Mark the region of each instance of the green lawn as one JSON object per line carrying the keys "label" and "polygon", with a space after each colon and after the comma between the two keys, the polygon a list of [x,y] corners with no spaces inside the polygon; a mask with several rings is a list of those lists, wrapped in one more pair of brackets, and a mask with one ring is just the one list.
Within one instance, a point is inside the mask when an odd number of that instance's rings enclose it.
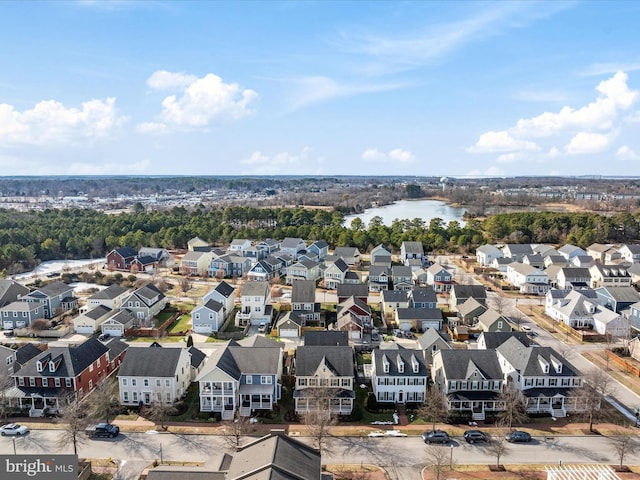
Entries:
{"label": "green lawn", "polygon": [[188,332],[191,328],[190,322],[191,318],[190,314],[185,313],[178,318],[167,330],[168,333],[181,332]]}

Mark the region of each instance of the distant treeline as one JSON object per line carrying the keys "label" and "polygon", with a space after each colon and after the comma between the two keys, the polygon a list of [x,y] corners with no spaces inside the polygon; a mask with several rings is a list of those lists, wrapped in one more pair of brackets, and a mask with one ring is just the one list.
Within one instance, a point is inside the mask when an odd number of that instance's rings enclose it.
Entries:
{"label": "distant treeline", "polygon": [[135,212],[112,215],[86,209],[48,210],[41,212],[22,212],[0,209],[0,269],[9,274],[31,269],[41,261],[53,259],[103,257],[113,248],[125,246],[136,248],[143,247],[185,248],[189,239],[197,236],[213,245],[226,245],[236,238],[253,239],[299,237],[309,241],[323,238],[332,246],[355,246],[364,252],[381,243],[397,251],[403,241],[421,241],[426,251],[470,252],[479,245],[490,242],[573,244],[584,247],[596,242],[638,242],[640,214],[620,214],[609,217],[595,214],[538,212],[494,215],[483,221],[471,220],[464,227],[455,221],[446,225],[441,219],[432,219],[428,224],[420,219],[397,220],[390,226],[383,225],[381,217],[375,217],[366,225],[357,219],[345,228],[343,213],[299,208],[266,208],[234,207],[209,209],[177,207],[166,211],[149,212],[139,209]]}

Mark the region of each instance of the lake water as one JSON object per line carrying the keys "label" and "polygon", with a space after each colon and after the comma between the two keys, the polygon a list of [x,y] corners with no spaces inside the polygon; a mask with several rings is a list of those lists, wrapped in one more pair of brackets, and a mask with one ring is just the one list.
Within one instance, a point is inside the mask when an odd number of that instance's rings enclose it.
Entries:
{"label": "lake water", "polygon": [[345,225],[350,226],[351,222],[354,218],[359,217],[367,227],[370,220],[376,216],[380,216],[383,220],[384,225],[390,226],[395,219],[407,219],[422,218],[427,226],[433,218],[439,218],[444,221],[445,227],[451,221],[458,221],[462,226],[465,223],[462,218],[466,210],[465,208],[453,207],[444,202],[437,200],[402,200],[390,205],[367,209],[361,214],[345,216]]}

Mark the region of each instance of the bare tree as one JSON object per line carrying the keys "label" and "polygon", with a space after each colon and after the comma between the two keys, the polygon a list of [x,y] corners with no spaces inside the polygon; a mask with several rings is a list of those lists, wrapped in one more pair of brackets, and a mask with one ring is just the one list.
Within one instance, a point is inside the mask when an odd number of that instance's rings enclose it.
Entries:
{"label": "bare tree", "polygon": [[191,283],[188,277],[184,277],[179,279],[179,288],[182,293],[186,296],[187,292],[191,289]]}
{"label": "bare tree", "polygon": [[638,445],[635,441],[633,436],[621,432],[618,436],[610,437],[611,440],[618,459],[620,460],[619,466],[622,470],[625,458],[630,455],[634,453],[638,449]]}
{"label": "bare tree", "polygon": [[223,435],[225,442],[230,449],[237,452],[242,446],[242,439],[249,431],[250,426],[248,417],[243,416],[236,414],[234,421],[225,426]]}
{"label": "bare tree", "polygon": [[577,404],[578,410],[581,411],[583,416],[588,419],[589,425],[589,431],[593,433],[593,425],[602,418],[604,414],[603,403],[606,403],[606,397],[612,394],[614,389],[613,382],[607,373],[600,369],[595,368],[588,372],[584,376],[584,384],[579,388],[573,389],[573,395]]}
{"label": "bare tree", "polygon": [[509,445],[506,439],[506,435],[508,431],[503,424],[498,423],[498,427],[494,434],[488,443],[487,449],[492,455],[496,457],[496,467],[500,468],[500,459],[507,453],[509,449]]}
{"label": "bare tree", "polygon": [[166,400],[166,395],[169,391],[157,386],[151,394],[151,400],[150,404],[147,408],[147,416],[155,422],[159,422],[163,431],[165,428],[165,422],[169,416],[176,412],[176,406],[171,402]]}
{"label": "bare tree", "polygon": [[311,410],[303,415],[303,422],[308,434],[313,440],[315,448],[319,451],[321,455],[331,453],[331,442],[332,436],[330,432],[331,427],[337,423],[337,414],[331,411],[332,400],[336,398],[336,393],[335,389],[327,388],[313,388],[313,403],[311,406]]}
{"label": "bare tree", "polygon": [[86,399],[87,405],[88,415],[93,418],[103,419],[107,424],[119,410],[119,401],[118,403],[119,389],[117,379],[114,375],[106,378],[101,382],[95,388]]}
{"label": "bare tree", "polygon": [[435,430],[435,424],[438,422],[445,422],[449,414],[446,401],[443,395],[438,389],[436,385],[430,385],[425,394],[425,400],[417,412],[419,417],[432,424],[432,430]]}
{"label": "bare tree", "polygon": [[491,298],[490,303],[489,301],[489,306],[495,310],[501,315],[505,312],[507,305],[508,307],[509,300],[505,297],[497,293],[495,293]]}
{"label": "bare tree", "polygon": [[78,455],[78,445],[85,443],[87,438],[85,432],[88,422],[86,415],[86,404],[75,398],[70,397],[63,407],[61,416],[57,420],[61,428],[58,440],[58,444],[60,448],[64,448],[70,444],[73,445],[73,454]]}
{"label": "bare tree", "polygon": [[444,446],[429,445],[426,448],[427,461],[429,462],[429,468],[433,470],[436,476],[436,480],[440,480],[443,473],[448,470],[453,468],[452,455],[451,447],[448,448]]}
{"label": "bare tree", "polygon": [[511,429],[514,424],[519,424],[527,422],[528,416],[526,410],[526,405],[522,393],[512,381],[507,383],[505,387],[498,396],[496,401],[504,406],[504,409],[498,413],[497,418],[499,423]]}

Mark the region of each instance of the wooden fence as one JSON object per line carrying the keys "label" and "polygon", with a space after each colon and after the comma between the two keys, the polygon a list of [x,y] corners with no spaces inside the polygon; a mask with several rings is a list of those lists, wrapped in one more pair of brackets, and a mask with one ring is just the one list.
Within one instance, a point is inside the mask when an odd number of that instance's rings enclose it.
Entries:
{"label": "wooden fence", "polygon": [[630,361],[623,357],[618,356],[616,353],[609,350],[605,350],[605,353],[609,359],[611,361],[617,365],[625,371],[635,376],[640,377],[640,367],[634,364]]}

